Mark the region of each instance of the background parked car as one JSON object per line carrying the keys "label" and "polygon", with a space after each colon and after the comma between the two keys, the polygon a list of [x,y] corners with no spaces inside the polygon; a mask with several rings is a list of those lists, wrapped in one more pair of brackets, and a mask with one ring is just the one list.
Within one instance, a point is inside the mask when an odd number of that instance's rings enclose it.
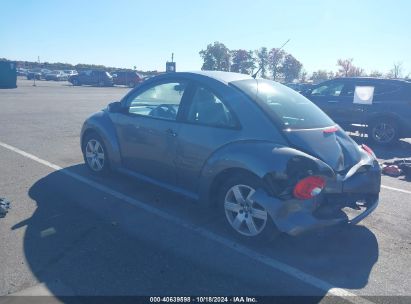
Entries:
{"label": "background parked car", "polygon": [[40,74],[41,72],[41,79],[45,79],[47,74],[51,73],[52,71],[48,69],[41,69]]}
{"label": "background parked car", "polygon": [[143,81],[143,77],[141,75],[134,71],[115,71],[117,72],[113,72],[113,81],[115,85],[126,85],[130,87],[134,87]]}
{"label": "background parked car", "polygon": [[94,85],[102,87],[105,86],[112,86],[113,84],[113,77],[107,71],[99,70],[89,70],[85,71],[80,71],[78,75],[73,75],[69,77],[69,82],[76,86],[79,85]]}
{"label": "background parked car", "polygon": [[307,91],[313,88],[313,84],[309,83],[287,83],[285,85],[291,88],[300,93],[306,92]]}
{"label": "background parked car", "polygon": [[63,72],[68,75],[68,77],[75,75],[78,75],[78,72],[75,70],[64,70]]}
{"label": "background parked car", "polygon": [[67,81],[68,79],[68,75],[64,73],[64,72],[60,70],[55,70],[57,71],[51,71],[50,73],[46,74],[45,79],[46,80],[63,81]]}
{"label": "background parked car", "polygon": [[16,69],[17,75],[18,76],[27,76],[27,75],[29,71],[28,69],[22,68],[18,68]]}
{"label": "background parked car", "polygon": [[[353,131],[358,130],[364,131],[364,126],[367,127],[366,131],[371,139],[378,144],[389,145],[399,138],[411,136],[411,83],[403,80],[394,80],[374,78],[357,77],[355,78],[338,78],[321,83],[304,94],[324,111],[335,121],[347,130]],[[354,103],[354,97],[357,87],[370,87],[373,91],[372,104],[366,104]]]}
{"label": "background parked car", "polygon": [[41,79],[41,69],[31,69],[33,70],[29,70],[26,76],[28,80],[36,79],[39,80]]}

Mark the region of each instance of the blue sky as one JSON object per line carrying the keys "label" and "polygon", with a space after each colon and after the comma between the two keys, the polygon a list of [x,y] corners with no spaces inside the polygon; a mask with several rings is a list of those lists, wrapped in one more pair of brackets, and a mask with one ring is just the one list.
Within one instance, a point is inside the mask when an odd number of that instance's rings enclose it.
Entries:
{"label": "blue sky", "polygon": [[0,57],[17,60],[38,60],[51,62],[90,63],[132,68],[135,64],[139,70],[164,70],[166,62],[174,51],[178,70],[199,70],[202,62],[198,52],[214,41],[223,42],[229,49],[256,49],[262,46],[279,47],[286,39],[291,39],[284,49],[303,63],[305,69],[310,72],[320,69],[337,70],[336,64],[337,58],[354,58],[354,63],[367,71],[376,70],[387,72],[395,62],[402,62],[405,74],[411,73],[411,1],[350,0],[346,1],[320,0],[303,1],[291,0],[284,1],[242,0],[172,0],[168,1],[152,0],[80,1],[76,0],[64,1],[0,0],[2,11],[0,22]]}

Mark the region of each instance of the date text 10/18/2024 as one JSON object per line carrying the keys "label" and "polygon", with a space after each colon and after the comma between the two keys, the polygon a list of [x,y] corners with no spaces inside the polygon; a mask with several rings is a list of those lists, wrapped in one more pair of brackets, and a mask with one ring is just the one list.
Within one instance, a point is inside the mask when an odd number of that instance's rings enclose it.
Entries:
{"label": "date text 10/18/2024", "polygon": [[190,297],[184,296],[186,297],[150,297],[150,303],[256,303],[259,301],[254,297],[245,297],[241,296],[235,297],[237,296],[231,297],[213,297],[209,296],[203,297]]}

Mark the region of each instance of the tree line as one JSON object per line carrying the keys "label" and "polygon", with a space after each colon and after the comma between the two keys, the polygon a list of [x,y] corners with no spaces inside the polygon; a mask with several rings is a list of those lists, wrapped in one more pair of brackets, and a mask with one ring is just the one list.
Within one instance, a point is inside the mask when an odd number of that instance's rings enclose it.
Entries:
{"label": "tree line", "polygon": [[303,65],[292,55],[278,48],[272,48],[262,47],[257,50],[246,50],[242,49],[234,50],[229,50],[223,43],[215,42],[213,44],[209,44],[205,50],[201,50],[199,53],[203,60],[202,70],[212,70],[229,71],[247,74],[252,74],[259,69],[260,71],[260,76],[264,78],[271,78],[275,80],[283,77],[286,82],[290,82],[299,77]]}
{"label": "tree line", "polygon": [[[386,73],[375,70],[368,74],[361,68],[353,64],[353,58],[343,59],[338,59],[336,64],[339,69],[335,72],[321,69],[313,72],[310,76],[303,68],[303,64],[292,55],[279,48],[272,48],[262,47],[256,50],[248,50],[242,49],[230,50],[222,42],[215,42],[212,44],[208,44],[206,48],[198,52],[203,60],[202,70],[213,70],[237,72],[251,75],[259,70],[259,77],[290,82],[297,80],[303,82],[311,81],[317,83],[337,77],[350,77],[363,76],[393,78],[399,78],[404,77],[402,63],[400,62],[394,63],[392,69]],[[411,78],[409,74],[404,78]]]}

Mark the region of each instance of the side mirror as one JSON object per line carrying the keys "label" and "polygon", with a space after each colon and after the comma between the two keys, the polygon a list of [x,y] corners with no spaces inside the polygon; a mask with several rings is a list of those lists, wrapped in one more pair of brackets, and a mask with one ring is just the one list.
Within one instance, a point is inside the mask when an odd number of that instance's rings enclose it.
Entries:
{"label": "side mirror", "polygon": [[125,110],[125,108],[123,107],[121,102],[118,101],[110,103],[107,107],[108,111],[112,113],[123,113]]}

